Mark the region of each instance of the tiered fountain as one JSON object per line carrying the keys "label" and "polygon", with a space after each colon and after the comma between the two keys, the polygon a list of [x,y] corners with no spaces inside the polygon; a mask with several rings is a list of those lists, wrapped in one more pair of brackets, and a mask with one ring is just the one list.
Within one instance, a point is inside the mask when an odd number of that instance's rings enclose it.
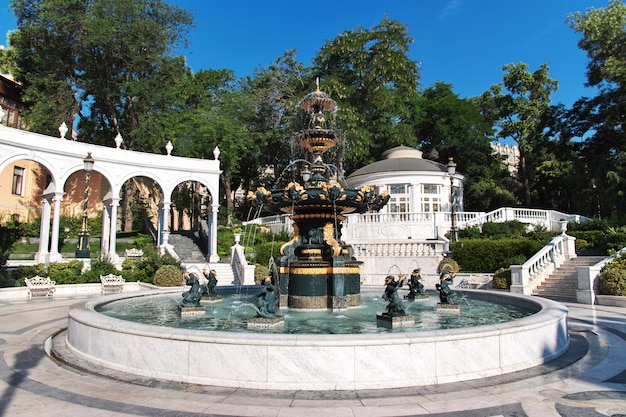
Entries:
{"label": "tiered fountain", "polygon": [[[557,303],[539,298],[476,290],[463,291],[469,299],[484,300],[498,305],[509,304],[536,313],[510,322],[451,329],[441,323],[433,330],[419,331],[418,327],[380,332],[377,326],[372,330],[340,335],[335,329],[317,335],[306,329],[289,329],[290,315],[305,315],[305,321],[313,321],[312,316],[326,313],[325,322],[342,319],[367,307],[366,301],[361,307],[360,268],[350,249],[341,239],[340,226],[345,214],[380,209],[387,201],[387,195],[376,195],[373,188],[345,189],[330,166],[323,163],[322,154],[343,139],[339,133],[326,127],[324,112],[335,108],[335,102],[318,89],[303,99],[300,106],[309,113],[309,127],[294,134],[293,140],[311,153],[310,160],[301,160],[298,180],[292,177],[286,186],[268,191],[261,188],[250,196],[250,201],[273,213],[291,213],[295,232],[293,240],[283,246],[276,279],[281,290],[281,314],[285,313],[285,327],[290,333],[278,333],[271,330],[237,332],[181,327],[171,323],[164,313],[177,309],[182,289],[117,294],[89,300],[70,308],[67,332],[59,335],[53,344],[62,344],[84,364],[93,364],[143,377],[228,387],[280,390],[350,390],[410,387],[460,381],[504,374],[541,364],[560,355],[568,348],[567,309]],[[105,309],[123,311],[123,304],[142,305],[140,315],[154,316],[156,322],[148,324],[108,316],[100,312]],[[373,312],[359,319],[358,323],[377,320]],[[220,317],[215,309],[210,310],[221,321],[228,320],[230,313]],[[354,307],[340,314],[322,310],[338,310]],[[434,322],[445,322],[442,315],[436,315]],[[225,298],[221,306],[233,305]],[[206,317],[188,319],[202,322]]]}
{"label": "tiered fountain", "polygon": [[281,248],[281,257],[278,263],[278,278],[281,295],[281,306],[297,309],[326,309],[339,310],[360,305],[360,263],[353,255],[352,247],[341,241],[340,223],[345,219],[345,214],[379,210],[390,200],[387,192],[377,195],[373,187],[365,186],[359,189],[346,189],[339,181],[336,169],[323,162],[322,154],[344,139],[341,133],[328,127],[324,112],[334,111],[337,103],[320,90],[318,82],[317,90],[309,94],[299,103],[300,108],[308,113],[308,127],[293,134],[292,140],[310,153],[310,160],[298,161],[292,165],[300,164],[300,169],[295,169],[303,183],[294,180],[282,187],[269,191],[262,187],[248,194],[248,199],[251,204],[273,214],[289,213],[293,222],[294,238]]}

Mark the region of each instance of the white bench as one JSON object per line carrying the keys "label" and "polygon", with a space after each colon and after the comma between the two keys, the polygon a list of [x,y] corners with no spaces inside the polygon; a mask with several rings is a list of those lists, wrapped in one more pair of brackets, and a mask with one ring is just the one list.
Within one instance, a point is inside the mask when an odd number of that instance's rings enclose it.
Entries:
{"label": "white bench", "polygon": [[28,289],[28,297],[30,298],[33,296],[54,296],[55,290],[55,286],[56,282],[51,280],[49,277],[41,277],[37,275],[37,276],[30,278],[25,278],[25,283]]}
{"label": "white bench", "polygon": [[109,274],[104,276],[100,276],[101,285],[101,289],[103,294],[109,294],[122,292],[125,280],[122,276],[113,274]]}
{"label": "white bench", "polygon": [[143,250],[134,248],[130,248],[125,250],[125,255],[126,257],[135,258],[140,258],[144,256]]}

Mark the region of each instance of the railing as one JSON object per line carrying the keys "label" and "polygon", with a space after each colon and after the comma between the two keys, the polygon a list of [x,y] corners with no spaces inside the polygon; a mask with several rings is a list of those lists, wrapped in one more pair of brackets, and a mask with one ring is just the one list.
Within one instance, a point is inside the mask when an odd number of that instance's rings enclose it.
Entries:
{"label": "railing", "polygon": [[207,220],[200,220],[200,228],[198,232],[199,236],[198,245],[203,253],[207,259],[210,255],[208,246],[210,231]]}
{"label": "railing", "polygon": [[157,231],[152,222],[147,216],[143,220],[143,226],[145,230],[152,238],[155,245],[158,241],[157,235]]}
{"label": "railing", "polygon": [[553,239],[544,247],[529,259],[522,265],[511,265],[511,284],[510,291],[514,293],[519,293],[527,295],[531,295],[533,290],[565,261],[570,259],[576,257],[575,248],[575,238],[574,238],[563,233]]}
{"label": "railing", "polygon": [[352,245],[357,256],[357,258],[362,257],[386,257],[395,258],[397,257],[414,259],[420,257],[439,255],[443,254],[444,244],[441,242],[398,242],[396,243],[358,243]]}
{"label": "railing", "polygon": [[[613,256],[606,258],[595,264],[590,266],[581,266],[577,267],[577,275],[578,279],[577,292],[577,302],[584,304],[596,304],[597,298],[599,276],[602,269],[606,264],[614,260]],[[623,256],[626,254],[626,247],[620,250],[617,254]]]}
{"label": "railing", "polygon": [[[376,240],[401,239],[439,239],[450,229],[452,221],[451,212],[407,212],[405,213],[374,213],[352,214],[346,216],[343,232],[344,239],[349,243],[353,243],[363,238]],[[475,226],[481,227],[485,222],[503,222],[512,220],[543,227],[551,231],[561,231],[560,222],[564,220],[570,222],[576,222],[588,219],[582,216],[565,214],[558,211],[509,207],[499,209],[489,212],[459,212],[455,213],[456,222],[459,229]],[[288,215],[280,215],[255,219],[247,223],[260,224],[269,228],[275,232],[286,230],[291,231],[291,222]],[[372,230],[371,225],[385,225],[381,230]]]}
{"label": "railing", "polygon": [[239,244],[240,236],[236,235],[235,238],[235,245],[231,247],[231,264],[233,271],[235,285],[253,285],[255,282],[254,277],[255,265],[249,265],[245,256],[244,247]]}

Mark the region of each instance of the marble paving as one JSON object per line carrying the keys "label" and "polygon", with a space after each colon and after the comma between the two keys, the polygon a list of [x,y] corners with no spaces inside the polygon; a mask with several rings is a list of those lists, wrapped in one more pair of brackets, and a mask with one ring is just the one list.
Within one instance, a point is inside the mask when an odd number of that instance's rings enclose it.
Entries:
{"label": "marble paving", "polygon": [[[626,416],[626,309],[611,307],[569,304],[569,331],[572,342],[568,352],[552,362],[533,368],[501,376],[426,387],[380,390],[318,392],[314,391],[262,391],[222,388],[147,379],[97,368],[72,357],[71,352],[62,352],[62,361],[48,356],[46,342],[54,335],[53,343],[60,343],[67,323],[67,312],[70,305],[87,299],[83,297],[65,298],[0,302],[0,416],[182,416],[241,416],[304,417],[308,416],[349,417],[413,416],[514,417],[573,417]],[[506,354],[515,355],[515,350]]]}

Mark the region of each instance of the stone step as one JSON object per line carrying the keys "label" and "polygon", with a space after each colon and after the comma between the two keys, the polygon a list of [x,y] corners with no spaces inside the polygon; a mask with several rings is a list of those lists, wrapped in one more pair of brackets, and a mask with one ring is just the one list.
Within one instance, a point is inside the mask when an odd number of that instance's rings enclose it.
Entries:
{"label": "stone step", "polygon": [[589,266],[595,264],[606,258],[602,256],[580,256],[566,262],[549,276],[549,277],[533,291],[532,295],[550,299],[562,302],[577,302],[577,297],[578,275],[577,268],[580,266]]}
{"label": "stone step", "polygon": [[199,262],[185,262],[181,265],[190,271],[198,273],[200,277],[202,272],[203,268],[211,269],[215,270],[218,281],[218,286],[225,285],[229,285],[233,284],[234,279],[234,275],[232,267],[229,263],[216,262],[218,263],[207,263],[204,261]]}

